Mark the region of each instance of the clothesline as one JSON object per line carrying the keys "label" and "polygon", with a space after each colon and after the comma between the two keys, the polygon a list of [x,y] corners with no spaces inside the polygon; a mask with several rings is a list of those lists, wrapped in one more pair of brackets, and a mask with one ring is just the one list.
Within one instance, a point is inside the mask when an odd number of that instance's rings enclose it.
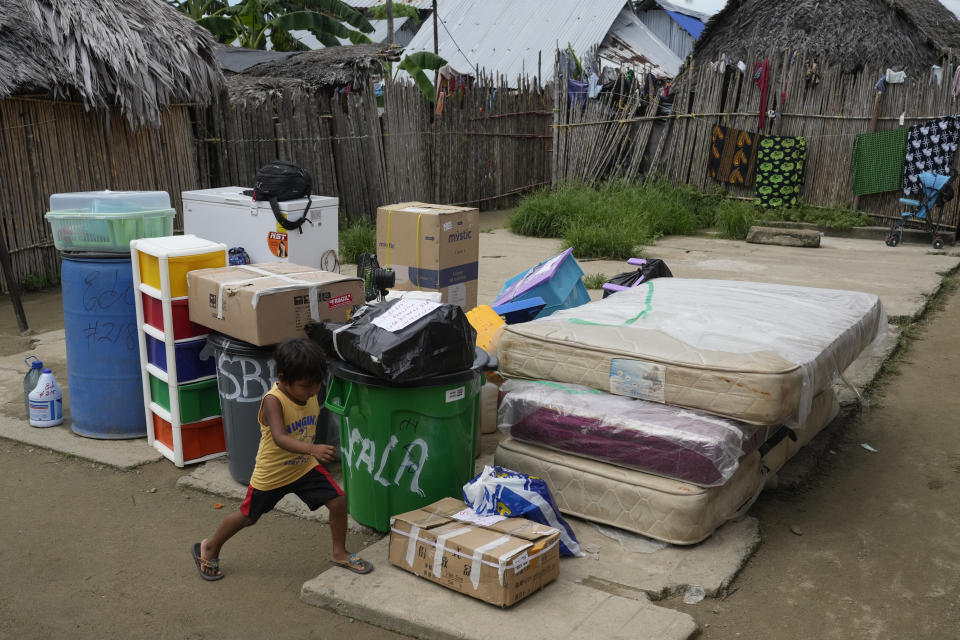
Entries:
{"label": "clothesline", "polygon": [[[552,128],[568,128],[584,126],[591,126],[609,124],[625,124],[636,122],[677,119],[690,119],[716,117],[758,117],[758,112],[713,112],[708,113],[673,114],[650,116],[642,116],[576,123],[564,123],[551,125]],[[852,116],[792,113],[777,113],[777,117],[789,117],[840,120],[873,120],[872,116]],[[924,121],[947,117],[954,114],[933,116],[904,116],[903,121]],[[880,117],[876,120],[888,121],[893,120],[900,121],[900,116]],[[837,134],[841,135],[859,135],[857,134]]]}

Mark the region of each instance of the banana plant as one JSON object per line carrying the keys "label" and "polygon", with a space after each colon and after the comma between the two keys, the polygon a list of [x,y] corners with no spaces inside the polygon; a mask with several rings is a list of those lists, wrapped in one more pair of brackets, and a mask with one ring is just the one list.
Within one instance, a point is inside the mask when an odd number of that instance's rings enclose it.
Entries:
{"label": "banana plant", "polygon": [[436,91],[434,85],[424,72],[428,70],[436,71],[448,63],[445,59],[431,52],[422,51],[405,56],[398,65],[398,69],[406,71],[415,82],[427,101],[432,102],[436,99]]}
{"label": "banana plant", "polygon": [[[242,47],[265,50],[268,39],[273,49],[282,51],[304,49],[303,45],[292,36],[291,31],[307,30],[326,46],[336,46],[340,44],[339,38],[348,39],[354,44],[372,41],[364,34],[373,32],[373,27],[363,15],[341,0],[244,0],[232,6],[217,0],[212,0],[210,6],[211,12],[195,20],[209,30],[222,43],[234,43]],[[180,9],[197,10],[204,0],[182,0]]]}

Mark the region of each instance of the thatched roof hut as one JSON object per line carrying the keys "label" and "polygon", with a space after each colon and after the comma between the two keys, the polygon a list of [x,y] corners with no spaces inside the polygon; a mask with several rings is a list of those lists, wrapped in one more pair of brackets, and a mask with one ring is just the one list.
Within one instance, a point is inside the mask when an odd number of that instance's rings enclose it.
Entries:
{"label": "thatched roof hut", "polygon": [[260,63],[245,69],[242,73],[228,76],[227,82],[232,102],[259,103],[268,94],[274,91],[295,90],[332,93],[334,89],[349,86],[355,90],[362,89],[369,79],[382,76],[388,62],[399,61],[402,50],[382,44],[360,44],[326,48],[296,53],[284,59],[278,59]]}
{"label": "thatched roof hut", "polygon": [[705,30],[694,46],[692,57],[699,63],[718,59],[722,53],[735,59],[786,51],[801,51],[808,57],[819,57],[823,63],[841,66],[847,72],[855,72],[867,65],[873,67],[888,66],[920,71],[940,63],[949,52],[960,55],[960,21],[937,0],[845,0],[841,2],[820,0],[729,0],[725,8],[710,19]]}
{"label": "thatched roof hut", "polygon": [[0,0],[0,99],[13,95],[38,94],[68,101],[80,100],[87,108],[101,109],[118,106],[131,125],[159,124],[161,110],[168,104],[185,102],[206,103],[221,89],[222,77],[214,55],[216,44],[209,32],[162,0],[115,1],[111,0]]}
{"label": "thatched roof hut", "polygon": [[0,0],[0,168],[0,192],[3,196],[0,227],[12,255],[15,275],[33,281],[57,281],[59,259],[44,215],[52,193],[107,189],[165,190],[179,209],[181,191],[199,186],[190,104],[211,102],[223,89],[223,77],[214,55],[217,44],[207,31],[162,0]]}

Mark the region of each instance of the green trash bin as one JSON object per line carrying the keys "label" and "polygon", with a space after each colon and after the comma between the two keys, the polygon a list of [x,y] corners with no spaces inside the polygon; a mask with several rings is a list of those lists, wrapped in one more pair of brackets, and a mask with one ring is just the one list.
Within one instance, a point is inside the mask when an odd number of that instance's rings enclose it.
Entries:
{"label": "green trash bin", "polygon": [[423,507],[445,497],[461,497],[463,485],[473,477],[479,415],[480,390],[485,381],[484,371],[497,369],[497,361],[478,348],[472,369],[409,383],[395,383],[373,376],[336,358],[330,361],[331,378],[325,404],[328,409],[341,416],[341,460],[348,511],[357,522],[381,531],[389,531],[391,516]]}

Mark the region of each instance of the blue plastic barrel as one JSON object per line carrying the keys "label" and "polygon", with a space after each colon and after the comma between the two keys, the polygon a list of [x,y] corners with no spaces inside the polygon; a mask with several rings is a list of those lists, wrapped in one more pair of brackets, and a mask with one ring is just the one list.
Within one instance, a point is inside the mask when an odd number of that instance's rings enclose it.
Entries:
{"label": "blue plastic barrel", "polygon": [[134,292],[130,256],[64,253],[61,270],[62,302],[64,311],[69,397],[73,431],[79,435],[101,439],[120,439],[146,437],[146,429]]}

